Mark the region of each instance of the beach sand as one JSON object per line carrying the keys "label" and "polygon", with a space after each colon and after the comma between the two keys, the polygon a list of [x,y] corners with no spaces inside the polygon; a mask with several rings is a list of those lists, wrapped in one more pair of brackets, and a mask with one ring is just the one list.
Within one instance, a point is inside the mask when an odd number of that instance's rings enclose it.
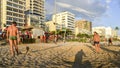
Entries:
{"label": "beach sand", "polygon": [[[120,68],[120,45],[116,45],[110,46],[101,45],[101,48],[100,53],[96,53],[94,46],[93,46],[89,43],[70,42],[63,43],[64,42],[60,42],[56,44],[52,43],[43,43],[29,44],[25,44],[19,45],[19,51],[22,53],[17,56],[13,57],[11,57],[9,53],[9,45],[1,46],[0,47],[0,68]],[[27,53],[26,47],[30,48],[29,49]]]}

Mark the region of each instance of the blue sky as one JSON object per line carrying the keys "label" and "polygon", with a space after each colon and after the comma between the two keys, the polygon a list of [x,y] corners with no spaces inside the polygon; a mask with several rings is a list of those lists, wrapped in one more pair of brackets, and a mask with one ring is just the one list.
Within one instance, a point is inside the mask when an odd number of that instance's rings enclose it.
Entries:
{"label": "blue sky", "polygon": [[[116,26],[120,28],[120,0],[56,0],[57,12],[68,11],[73,12],[71,13],[75,14],[76,20],[82,19],[86,19],[92,22],[93,22],[93,27],[100,26],[104,26],[108,27],[109,26],[113,28],[117,27]],[[46,0],[45,6],[47,15],[47,18],[50,19],[52,14],[54,13],[54,0]]]}
{"label": "blue sky", "polygon": [[120,13],[119,15],[120,11],[120,6],[118,1],[116,0],[112,1],[111,1],[108,6],[109,6],[109,7],[105,13],[106,14],[104,17],[104,14],[101,18],[100,16],[99,19],[95,19],[93,22],[93,26],[109,26],[113,28],[115,28],[117,25],[120,29],[120,18],[119,20],[120,16]]}

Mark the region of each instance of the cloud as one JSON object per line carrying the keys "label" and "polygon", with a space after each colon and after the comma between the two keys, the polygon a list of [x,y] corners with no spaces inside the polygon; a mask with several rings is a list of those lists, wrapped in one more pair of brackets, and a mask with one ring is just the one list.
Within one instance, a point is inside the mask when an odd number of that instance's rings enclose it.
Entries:
{"label": "cloud", "polygon": [[112,2],[112,0],[106,0],[107,5],[108,4]]}
{"label": "cloud", "polygon": [[[105,14],[106,10],[107,12],[108,3],[112,2],[110,1],[112,0],[105,0],[104,3],[100,0],[56,0],[57,2],[56,1],[57,6],[56,4],[57,10],[57,12],[65,11],[69,11],[73,13],[73,15],[74,13],[77,19],[82,18],[89,20],[94,20],[96,18],[100,17]],[[52,0],[46,0],[47,2],[47,4],[45,4],[49,7],[46,7],[48,15],[52,14],[53,13],[54,13],[53,9],[54,11],[54,4],[53,4],[50,3],[48,2]]]}

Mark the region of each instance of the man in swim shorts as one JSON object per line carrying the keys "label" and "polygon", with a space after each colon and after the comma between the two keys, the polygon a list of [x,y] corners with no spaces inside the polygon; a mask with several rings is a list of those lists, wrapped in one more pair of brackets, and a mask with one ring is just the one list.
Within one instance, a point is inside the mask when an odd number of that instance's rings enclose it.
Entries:
{"label": "man in swim shorts", "polygon": [[101,51],[100,50],[100,37],[97,32],[94,32],[94,34],[93,39],[96,51],[97,52]]}
{"label": "man in swim shorts", "polygon": [[[14,56],[15,55],[15,51],[16,51],[17,55],[18,55],[18,46],[17,46],[17,39],[19,39],[18,28],[16,26],[17,23],[16,22],[12,22],[12,25],[8,27],[8,29],[7,29],[7,39],[9,41],[9,44],[10,44],[10,53],[11,53],[11,56]],[[14,50],[16,50],[14,51]]]}

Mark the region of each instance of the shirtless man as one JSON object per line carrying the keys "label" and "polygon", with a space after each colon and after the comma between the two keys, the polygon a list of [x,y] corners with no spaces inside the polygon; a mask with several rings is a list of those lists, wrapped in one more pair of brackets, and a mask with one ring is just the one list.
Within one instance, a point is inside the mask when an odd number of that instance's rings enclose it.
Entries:
{"label": "shirtless man", "polygon": [[100,37],[97,32],[94,32],[94,37],[93,38],[96,51],[97,52],[101,51],[100,50],[100,43],[99,45],[100,41]]}
{"label": "shirtless man", "polygon": [[[17,23],[16,22],[12,22],[12,25],[8,27],[7,32],[7,39],[9,42],[10,46],[10,50],[11,56],[14,56],[15,55],[15,51],[14,50],[16,50],[18,56],[18,48],[17,43],[17,39],[19,39],[18,29],[17,29],[16,25]],[[14,48],[15,48],[16,49],[14,49]]]}

